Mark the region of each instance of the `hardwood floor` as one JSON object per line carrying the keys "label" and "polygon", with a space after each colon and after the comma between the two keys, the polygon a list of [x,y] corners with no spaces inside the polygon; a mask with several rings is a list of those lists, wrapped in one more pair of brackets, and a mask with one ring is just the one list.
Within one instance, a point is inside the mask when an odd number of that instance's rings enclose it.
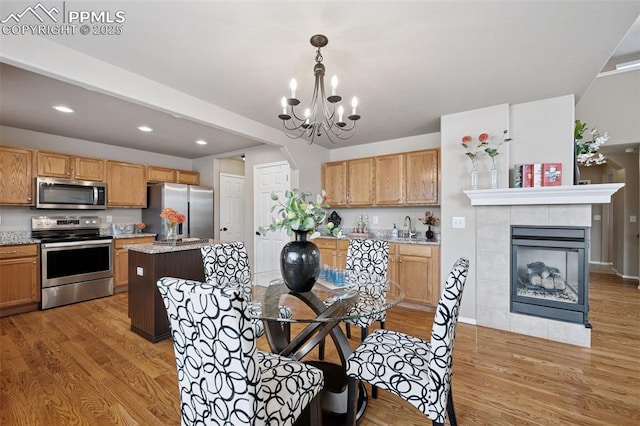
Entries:
{"label": "hardwood floor", "polygon": [[[640,292],[635,281],[623,280],[611,274],[591,273],[590,298],[591,309],[590,318],[593,325],[592,348],[588,349],[465,324],[458,325],[454,363],[453,389],[459,425],[640,425]],[[179,406],[173,348],[169,340],[152,344],[130,332],[127,314],[127,293],[111,297],[45,311],[33,312],[0,319],[0,425],[63,425],[72,424],[105,425],[180,425]],[[384,391],[380,391],[378,400],[371,400],[362,425],[428,425],[425,417],[406,402]],[[404,331],[427,339],[433,314],[394,307],[388,314],[387,328]],[[356,346],[358,333],[354,333],[350,343]],[[328,343],[328,357],[335,355]],[[266,350],[266,342],[261,338],[260,346]]]}

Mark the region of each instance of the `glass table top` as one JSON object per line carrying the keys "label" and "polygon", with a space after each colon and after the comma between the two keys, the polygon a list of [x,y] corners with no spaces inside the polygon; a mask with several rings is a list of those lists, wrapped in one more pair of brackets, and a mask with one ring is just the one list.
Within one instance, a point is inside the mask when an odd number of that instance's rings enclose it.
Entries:
{"label": "glass table top", "polygon": [[[398,284],[388,279],[370,275],[366,273],[348,274],[344,285],[338,286],[324,280],[318,280],[310,292],[302,293],[291,292],[284,282],[279,271],[266,272],[254,274],[252,278],[252,300],[250,304],[250,315],[256,318],[268,321],[290,322],[295,323],[330,322],[338,320],[354,319],[367,315],[374,315],[387,310],[399,303],[404,297],[404,292]],[[287,318],[280,314],[282,307],[287,307],[291,313],[291,317]],[[318,314],[314,311],[323,311]]]}

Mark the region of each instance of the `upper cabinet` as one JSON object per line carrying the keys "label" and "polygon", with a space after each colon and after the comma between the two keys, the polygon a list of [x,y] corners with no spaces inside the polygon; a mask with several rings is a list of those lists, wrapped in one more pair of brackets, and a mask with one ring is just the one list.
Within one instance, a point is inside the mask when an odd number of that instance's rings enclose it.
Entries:
{"label": "upper cabinet", "polygon": [[406,196],[405,204],[410,205],[422,205],[439,204],[439,150],[435,149],[431,150],[411,152],[405,154],[405,174]]}
{"label": "upper cabinet", "polygon": [[101,159],[82,157],[52,152],[38,151],[36,156],[37,170],[37,176],[62,178],[78,180],[105,181],[105,160]]}
{"label": "upper cabinet", "polygon": [[199,172],[172,169],[153,166],[147,166],[147,178],[148,182],[157,183],[178,183],[192,185],[199,185]]}
{"label": "upper cabinet", "polygon": [[322,187],[327,193],[328,197],[327,202],[330,206],[334,207],[347,206],[347,176],[346,160],[335,162],[323,163],[321,168],[322,180]]}
{"label": "upper cabinet", "polygon": [[147,166],[147,181],[153,183],[177,183],[177,174],[175,169],[164,168],[160,167],[152,166]]}
{"label": "upper cabinet", "polygon": [[331,207],[375,206],[439,205],[439,149],[434,149],[326,163],[322,163],[322,184],[329,196],[328,202]]}
{"label": "upper cabinet", "polygon": [[39,176],[64,178],[71,179],[72,158],[71,156],[64,154],[50,152],[38,151],[37,154],[37,175]]}
{"label": "upper cabinet", "polygon": [[375,157],[375,191],[374,196],[376,205],[387,206],[385,205],[396,206],[404,203],[404,154],[393,154],[389,155]]}
{"label": "upper cabinet", "polygon": [[108,207],[146,207],[146,201],[147,197],[146,188],[146,167],[142,165],[121,162],[107,161],[107,189]]}
{"label": "upper cabinet", "polygon": [[80,180],[99,181],[101,182],[105,180],[105,165],[106,161],[102,159],[79,157],[74,157],[74,166],[73,173],[74,179]]}
{"label": "upper cabinet", "polygon": [[17,205],[33,205],[33,183],[32,162],[33,150],[0,146],[0,204]]}
{"label": "upper cabinet", "polygon": [[177,170],[177,182],[182,184],[195,185],[200,185],[200,179],[199,172],[191,171]]}
{"label": "upper cabinet", "polygon": [[373,190],[374,168],[374,162],[373,157],[347,161],[347,201],[349,206],[368,206],[373,204]]}

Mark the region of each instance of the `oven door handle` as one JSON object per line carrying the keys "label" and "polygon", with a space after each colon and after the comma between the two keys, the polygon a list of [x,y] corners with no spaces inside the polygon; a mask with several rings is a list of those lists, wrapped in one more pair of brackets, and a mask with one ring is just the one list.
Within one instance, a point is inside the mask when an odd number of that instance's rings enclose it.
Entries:
{"label": "oven door handle", "polygon": [[64,247],[74,247],[78,248],[96,246],[100,245],[107,246],[112,246],[112,240],[108,240],[102,239],[104,240],[91,240],[83,241],[65,242],[49,243],[41,244],[41,249]]}

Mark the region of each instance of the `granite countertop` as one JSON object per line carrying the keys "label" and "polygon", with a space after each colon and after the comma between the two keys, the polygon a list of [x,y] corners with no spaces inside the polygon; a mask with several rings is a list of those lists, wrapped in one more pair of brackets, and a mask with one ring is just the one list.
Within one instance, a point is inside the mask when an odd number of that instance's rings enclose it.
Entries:
{"label": "granite countertop", "polygon": [[441,241],[433,240],[427,240],[424,235],[416,236],[410,239],[404,238],[395,238],[384,236],[379,236],[371,235],[367,237],[361,236],[346,236],[338,237],[321,235],[319,238],[334,239],[347,240],[359,238],[367,238],[379,240],[387,241],[391,243],[408,244],[429,245],[439,246]]}
{"label": "granite countertop", "polygon": [[147,254],[157,254],[166,253],[189,250],[199,249],[204,246],[217,243],[224,242],[220,240],[208,239],[210,240],[200,240],[197,242],[173,246],[174,245],[161,245],[152,243],[128,245],[123,246],[123,248],[133,251],[140,252]]}
{"label": "granite countertop", "polygon": [[31,237],[31,231],[2,231],[0,234],[0,246],[13,245],[18,245],[39,244],[40,240]]}
{"label": "granite countertop", "polygon": [[155,237],[158,235],[154,233],[140,233],[138,234],[134,233],[132,234],[124,234],[114,235],[113,238],[116,239],[128,239],[132,238],[151,237]]}

